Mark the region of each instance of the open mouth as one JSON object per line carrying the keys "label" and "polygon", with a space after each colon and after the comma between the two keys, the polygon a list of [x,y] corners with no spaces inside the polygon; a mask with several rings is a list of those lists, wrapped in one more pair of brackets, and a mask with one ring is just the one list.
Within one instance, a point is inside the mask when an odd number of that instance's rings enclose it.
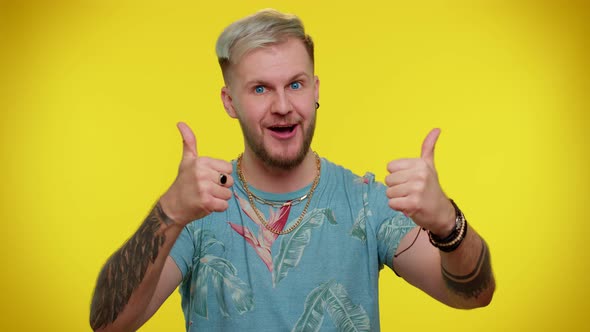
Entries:
{"label": "open mouth", "polygon": [[268,128],[274,132],[281,133],[292,133],[296,126],[294,125],[286,126],[280,125],[282,126],[272,126]]}

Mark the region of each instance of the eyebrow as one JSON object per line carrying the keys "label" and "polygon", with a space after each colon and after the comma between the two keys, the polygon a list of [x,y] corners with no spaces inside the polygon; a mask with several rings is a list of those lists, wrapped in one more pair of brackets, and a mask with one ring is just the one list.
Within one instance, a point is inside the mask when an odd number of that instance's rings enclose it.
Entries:
{"label": "eyebrow", "polygon": [[306,78],[306,79],[310,77],[304,72],[301,72],[297,74],[292,77],[291,78],[289,81],[294,81],[301,78]]}
{"label": "eyebrow", "polygon": [[[246,82],[244,86],[263,85],[269,85],[267,81],[262,80],[258,79],[257,79],[247,82]],[[299,72],[291,77],[288,81],[291,82],[295,81],[302,78],[309,79],[309,76],[304,72]]]}

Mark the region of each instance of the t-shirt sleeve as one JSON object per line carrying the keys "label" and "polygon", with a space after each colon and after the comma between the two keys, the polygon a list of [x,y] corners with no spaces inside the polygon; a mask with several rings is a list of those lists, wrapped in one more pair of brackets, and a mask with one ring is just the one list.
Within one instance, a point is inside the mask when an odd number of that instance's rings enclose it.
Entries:
{"label": "t-shirt sleeve", "polygon": [[367,173],[364,177],[367,184],[366,207],[367,216],[371,221],[374,226],[377,243],[379,262],[380,267],[387,265],[393,270],[393,258],[401,240],[406,234],[416,226],[412,219],[408,218],[404,214],[389,207],[386,192],[387,187],[383,184],[375,181],[373,174]]}
{"label": "t-shirt sleeve", "polygon": [[192,262],[194,251],[194,242],[192,236],[192,232],[190,229],[189,225],[185,226],[173,246],[169,255],[174,261],[180,270],[184,279],[192,264]]}

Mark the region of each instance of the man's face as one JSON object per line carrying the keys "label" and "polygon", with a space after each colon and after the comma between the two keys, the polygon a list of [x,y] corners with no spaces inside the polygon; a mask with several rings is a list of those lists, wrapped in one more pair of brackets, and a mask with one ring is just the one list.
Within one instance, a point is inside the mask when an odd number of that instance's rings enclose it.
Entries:
{"label": "man's face", "polygon": [[259,159],[269,166],[281,169],[290,169],[300,164],[309,151],[314,131],[316,114],[315,104],[319,96],[319,80],[313,73],[313,65],[303,43],[296,39],[288,39],[286,42],[255,50],[248,53],[236,64],[231,67],[227,79],[227,86],[222,89],[222,99],[228,115],[239,119],[246,144],[246,149],[251,151]]}

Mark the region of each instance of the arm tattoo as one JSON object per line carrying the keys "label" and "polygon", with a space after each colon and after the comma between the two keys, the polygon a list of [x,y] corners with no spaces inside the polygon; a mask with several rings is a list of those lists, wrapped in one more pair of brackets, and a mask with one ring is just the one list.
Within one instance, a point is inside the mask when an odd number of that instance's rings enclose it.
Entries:
{"label": "arm tattoo", "polygon": [[166,226],[171,224],[172,220],[165,214],[158,202],[146,219],[136,232],[107,262],[99,275],[91,306],[90,325],[95,330],[113,322],[128,302],[132,293],[142,281],[149,264],[154,263],[166,238],[163,232]]}
{"label": "arm tattoo", "polygon": [[485,242],[482,240],[482,249],[476,265],[473,271],[466,275],[460,276],[452,274],[443,267],[441,265],[442,275],[444,280],[448,288],[457,294],[462,296],[467,299],[476,298],[489,286],[492,276],[490,258],[489,252]]}

